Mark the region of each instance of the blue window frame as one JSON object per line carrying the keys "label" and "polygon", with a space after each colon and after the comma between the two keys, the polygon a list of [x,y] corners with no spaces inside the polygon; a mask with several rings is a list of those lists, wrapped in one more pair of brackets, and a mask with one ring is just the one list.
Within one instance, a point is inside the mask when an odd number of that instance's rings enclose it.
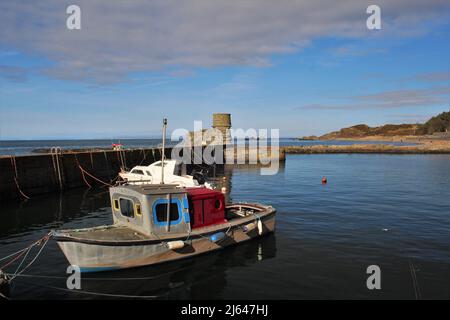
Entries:
{"label": "blue window frame", "polygon": [[185,223],[190,223],[189,206],[188,199],[186,195],[183,199],[183,203],[185,212],[184,215]]}
{"label": "blue window frame", "polygon": [[[167,226],[169,222],[165,221],[159,221],[157,215],[157,206],[159,205],[163,205],[165,204],[164,208],[167,209],[168,199],[159,199],[155,201],[154,202],[152,208],[153,217],[153,221],[156,226],[161,227]],[[183,218],[183,207],[181,201],[177,198],[175,198],[170,200],[171,205],[176,203],[178,211],[177,209],[177,211],[178,215],[177,220],[170,220],[170,226],[175,225],[180,224]],[[171,217],[173,216],[171,212]]]}

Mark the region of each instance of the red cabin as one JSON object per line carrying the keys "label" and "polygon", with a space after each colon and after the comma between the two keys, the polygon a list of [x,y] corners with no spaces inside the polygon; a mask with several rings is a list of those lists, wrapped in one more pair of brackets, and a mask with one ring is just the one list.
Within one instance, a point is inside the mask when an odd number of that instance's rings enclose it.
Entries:
{"label": "red cabin", "polygon": [[187,190],[188,194],[191,226],[193,229],[205,226],[222,223],[226,222],[225,215],[225,201],[224,196],[221,192],[205,188],[188,188]]}

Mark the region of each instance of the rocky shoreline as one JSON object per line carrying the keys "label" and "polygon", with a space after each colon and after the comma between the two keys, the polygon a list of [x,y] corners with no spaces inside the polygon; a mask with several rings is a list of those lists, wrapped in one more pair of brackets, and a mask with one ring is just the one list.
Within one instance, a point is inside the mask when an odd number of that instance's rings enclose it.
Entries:
{"label": "rocky shoreline", "polygon": [[[397,137],[394,139],[390,138],[385,140],[386,141],[417,143],[417,145],[411,146],[401,146],[389,145],[381,143],[373,144],[331,145],[296,146],[287,146],[282,148],[286,154],[315,154],[350,153],[401,154],[450,154],[450,140],[446,139],[438,139],[402,137]],[[335,140],[382,141],[382,138],[378,137],[367,137],[362,139],[337,139]]]}

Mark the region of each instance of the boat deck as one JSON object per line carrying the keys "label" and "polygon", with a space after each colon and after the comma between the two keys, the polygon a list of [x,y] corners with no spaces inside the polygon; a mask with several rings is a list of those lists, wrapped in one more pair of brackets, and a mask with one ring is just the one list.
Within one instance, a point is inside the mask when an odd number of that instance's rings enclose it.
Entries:
{"label": "boat deck", "polygon": [[68,236],[77,238],[82,239],[96,240],[117,241],[129,241],[148,240],[148,237],[140,233],[125,226],[111,226],[107,227],[91,228],[86,229],[68,230],[62,230],[61,232]]}
{"label": "boat deck", "polygon": [[255,204],[242,203],[240,204],[234,204],[226,206],[226,220],[222,223],[199,227],[194,229],[189,233],[171,233],[152,236],[148,236],[124,225],[116,225],[102,226],[91,228],[63,230],[55,231],[54,236],[57,241],[76,241],[88,243],[90,242],[99,243],[103,242],[112,245],[120,243],[137,243],[149,241],[159,241],[170,240],[180,238],[193,237],[204,234],[216,232],[222,229],[228,229],[235,226],[255,221],[255,213],[265,215],[275,212],[272,207]]}

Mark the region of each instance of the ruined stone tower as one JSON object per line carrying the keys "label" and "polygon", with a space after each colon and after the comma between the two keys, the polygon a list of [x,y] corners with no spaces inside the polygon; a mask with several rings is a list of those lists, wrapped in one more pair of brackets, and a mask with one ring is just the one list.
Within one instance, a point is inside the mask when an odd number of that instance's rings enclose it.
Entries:
{"label": "ruined stone tower", "polygon": [[223,136],[224,141],[222,143],[227,144],[231,142],[231,136],[230,132],[231,124],[231,114],[227,113],[214,113],[213,116],[213,122],[212,127],[215,129],[220,130]]}

